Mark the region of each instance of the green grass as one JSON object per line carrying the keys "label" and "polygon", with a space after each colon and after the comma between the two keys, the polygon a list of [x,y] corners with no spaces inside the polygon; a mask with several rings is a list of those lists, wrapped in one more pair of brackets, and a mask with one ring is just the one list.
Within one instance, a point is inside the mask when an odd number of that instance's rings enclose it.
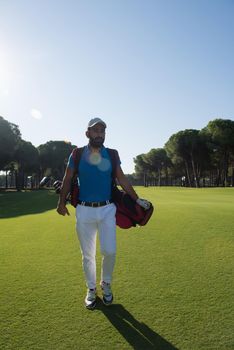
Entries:
{"label": "green grass", "polygon": [[[19,193],[0,193],[0,292],[1,296],[0,313],[1,324],[0,341],[0,349],[119,349],[147,349],[230,350],[234,348],[234,311],[233,307],[234,271],[233,239],[234,225],[234,189],[220,189],[150,188],[137,187],[140,196],[150,199],[156,207],[154,215],[145,227],[122,230],[118,229],[118,252],[113,287],[116,304],[107,309],[99,302],[96,311],[87,311],[83,305],[84,296],[86,291],[81,264],[81,256],[75,230],[74,208],[70,207],[71,217],[59,217],[55,210],[57,198],[52,192],[42,191]],[[99,267],[101,258],[98,251],[97,260]]]}

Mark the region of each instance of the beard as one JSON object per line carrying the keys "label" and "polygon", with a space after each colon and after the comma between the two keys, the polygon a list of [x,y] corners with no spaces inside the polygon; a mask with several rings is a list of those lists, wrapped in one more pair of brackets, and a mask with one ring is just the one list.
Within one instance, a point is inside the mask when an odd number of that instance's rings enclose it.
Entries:
{"label": "beard", "polygon": [[89,142],[90,146],[94,148],[98,148],[102,147],[104,142],[104,138],[98,137],[94,138],[90,138]]}

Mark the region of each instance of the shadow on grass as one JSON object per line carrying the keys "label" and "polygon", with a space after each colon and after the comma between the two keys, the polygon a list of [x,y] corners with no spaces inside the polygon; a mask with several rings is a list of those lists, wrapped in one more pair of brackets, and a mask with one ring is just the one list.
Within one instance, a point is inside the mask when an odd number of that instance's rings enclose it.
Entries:
{"label": "shadow on grass", "polygon": [[146,349],[169,350],[179,350],[145,324],[140,322],[133,317],[121,304],[115,304],[109,307],[104,306],[101,300],[99,298],[96,309],[97,309],[103,312],[103,313],[120,334],[121,334],[132,347],[133,349],[140,350]]}
{"label": "shadow on grass", "polygon": [[43,190],[33,190],[35,191],[13,192],[0,192],[0,218],[7,218],[16,217],[24,215],[35,214],[44,212],[56,208],[58,197],[53,191]]}

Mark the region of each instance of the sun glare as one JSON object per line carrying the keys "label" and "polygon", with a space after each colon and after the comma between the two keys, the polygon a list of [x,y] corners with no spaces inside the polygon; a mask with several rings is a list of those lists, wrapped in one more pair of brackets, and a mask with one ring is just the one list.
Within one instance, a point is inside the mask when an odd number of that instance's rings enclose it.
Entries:
{"label": "sun glare", "polygon": [[32,110],[31,108],[31,115],[34,119],[38,120],[42,119],[42,115],[40,111],[38,110],[33,108]]}

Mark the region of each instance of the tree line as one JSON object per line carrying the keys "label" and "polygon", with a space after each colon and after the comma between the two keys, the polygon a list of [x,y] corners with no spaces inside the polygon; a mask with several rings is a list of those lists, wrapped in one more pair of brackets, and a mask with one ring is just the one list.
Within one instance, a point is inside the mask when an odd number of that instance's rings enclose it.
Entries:
{"label": "tree line", "polygon": [[0,176],[0,186],[7,188],[16,188],[20,190],[26,187],[34,188],[38,188],[41,179],[45,176],[51,177],[51,179],[62,179],[66,166],[69,155],[76,146],[68,142],[60,141],[50,141],[37,147],[36,147],[30,142],[23,140],[18,126],[6,120],[0,116],[0,169],[5,174]]}
{"label": "tree line", "polygon": [[162,148],[151,149],[148,153],[138,155],[134,158],[135,166],[135,174],[133,178],[137,181],[138,179],[146,185],[180,185],[190,187],[219,186],[234,186],[234,121],[227,119],[216,119],[209,122],[207,126],[200,130],[192,129],[187,129],[176,133],[172,135]]}
{"label": "tree line", "polygon": [[[209,122],[207,126],[200,130],[188,129],[173,134],[165,144],[164,148],[156,148],[152,149],[147,153],[138,155],[134,158],[135,168],[135,173],[127,176],[133,184],[145,185],[170,186],[177,185],[190,187],[213,186],[234,186],[234,121],[227,119],[216,119]],[[25,187],[38,188],[40,180],[45,176],[51,177],[51,180],[62,179],[65,170],[69,155],[76,146],[64,141],[50,141],[37,147],[30,142],[23,140],[18,126],[8,121],[0,116],[0,170],[5,174],[0,176],[0,186],[5,188],[14,187],[18,190],[24,189]]]}

